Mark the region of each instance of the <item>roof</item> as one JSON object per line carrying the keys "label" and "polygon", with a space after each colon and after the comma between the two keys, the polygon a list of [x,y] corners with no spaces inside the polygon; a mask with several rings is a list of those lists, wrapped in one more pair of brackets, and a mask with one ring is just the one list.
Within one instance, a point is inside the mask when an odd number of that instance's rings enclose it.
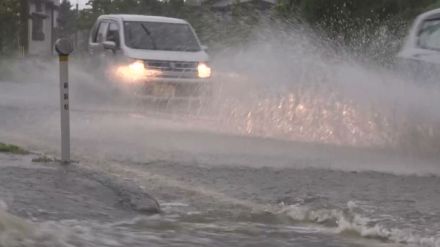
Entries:
{"label": "roof", "polygon": [[[55,7],[58,8],[60,5],[60,0],[42,0],[42,2],[46,3],[51,4]],[[27,0],[30,2],[35,2],[35,0]]]}
{"label": "roof", "polygon": [[137,21],[152,22],[173,23],[185,24],[187,23],[185,20],[181,19],[167,17],[159,16],[136,15],[120,14],[112,14],[110,15],[102,15],[98,18],[101,19],[105,18],[114,19],[120,19],[124,21]]}
{"label": "roof", "polygon": [[[249,2],[255,1],[253,0],[214,0],[216,1],[212,1],[212,7],[217,8],[223,8],[237,3],[239,4]],[[276,0],[260,0],[261,2],[265,2],[269,4],[276,4]]]}

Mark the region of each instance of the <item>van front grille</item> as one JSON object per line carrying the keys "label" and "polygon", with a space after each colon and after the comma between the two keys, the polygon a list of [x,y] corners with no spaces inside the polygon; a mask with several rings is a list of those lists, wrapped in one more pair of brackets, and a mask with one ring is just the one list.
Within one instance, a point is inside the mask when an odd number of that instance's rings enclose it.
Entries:
{"label": "van front grille", "polygon": [[153,60],[145,60],[144,62],[145,68],[155,70],[162,72],[158,77],[171,78],[198,78],[197,70],[198,62],[171,61]]}

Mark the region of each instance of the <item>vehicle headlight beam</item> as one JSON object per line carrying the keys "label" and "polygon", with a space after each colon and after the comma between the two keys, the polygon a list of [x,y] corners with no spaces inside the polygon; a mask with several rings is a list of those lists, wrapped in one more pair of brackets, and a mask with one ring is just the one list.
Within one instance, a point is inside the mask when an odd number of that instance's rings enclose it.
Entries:
{"label": "vehicle headlight beam", "polygon": [[211,77],[211,68],[205,63],[202,62],[198,64],[198,77],[201,78],[207,78]]}

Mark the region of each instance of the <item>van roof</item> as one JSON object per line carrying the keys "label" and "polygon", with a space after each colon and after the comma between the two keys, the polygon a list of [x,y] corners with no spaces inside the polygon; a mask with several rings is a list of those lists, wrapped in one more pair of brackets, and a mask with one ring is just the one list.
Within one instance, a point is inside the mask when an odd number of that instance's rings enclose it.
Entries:
{"label": "van roof", "polygon": [[425,12],[418,16],[418,19],[433,18],[440,18],[440,8],[436,9],[435,9]]}
{"label": "van roof", "polygon": [[180,19],[167,17],[159,16],[136,15],[120,14],[112,14],[110,15],[102,15],[97,19],[119,19],[123,21],[135,21],[152,22],[173,23],[187,24],[186,20]]}

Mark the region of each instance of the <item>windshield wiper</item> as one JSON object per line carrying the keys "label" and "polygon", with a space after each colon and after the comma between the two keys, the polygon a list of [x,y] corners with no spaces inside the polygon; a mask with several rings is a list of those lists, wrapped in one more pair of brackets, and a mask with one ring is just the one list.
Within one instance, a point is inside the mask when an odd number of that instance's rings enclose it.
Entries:
{"label": "windshield wiper", "polygon": [[153,48],[155,50],[157,50],[157,45],[151,33],[146,26],[143,23],[139,25],[141,25],[141,26],[145,32],[150,38],[152,42]]}

